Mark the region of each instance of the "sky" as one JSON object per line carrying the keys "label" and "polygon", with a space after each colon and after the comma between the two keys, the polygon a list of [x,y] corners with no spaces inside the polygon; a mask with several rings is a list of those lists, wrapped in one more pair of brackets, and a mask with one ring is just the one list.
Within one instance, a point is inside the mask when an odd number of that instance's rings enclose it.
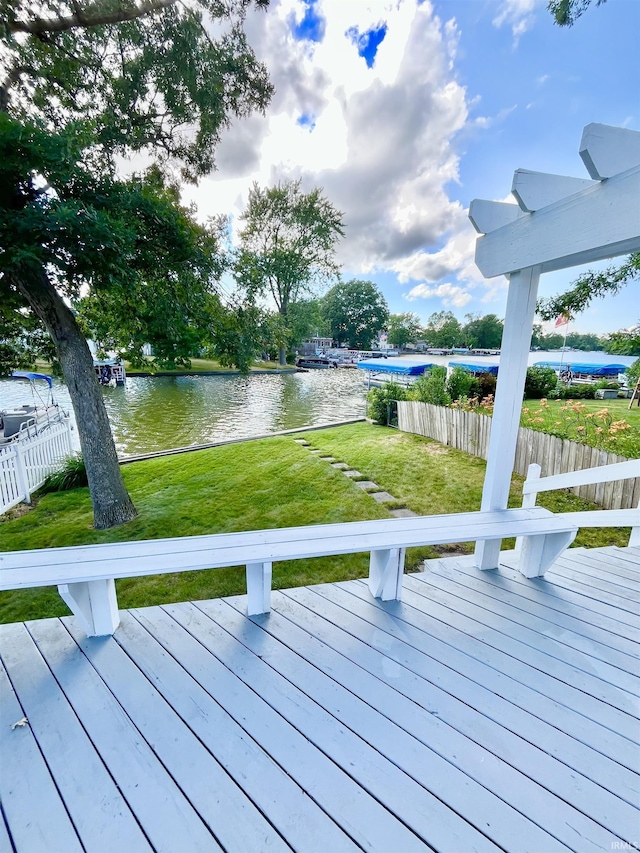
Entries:
{"label": "sky", "polygon": [[[337,247],[343,280],[360,277],[374,282],[384,294],[392,313],[416,312],[424,323],[434,311],[450,311],[463,323],[466,315],[505,314],[507,283],[503,276],[485,280],[473,263],[476,234],[467,216],[473,198],[514,201],[509,191],[516,168],[588,178],[578,151],[583,128],[592,121],[640,131],[640,1],[612,0],[589,9],[571,29],[557,26],[541,0],[273,0],[267,12],[252,9],[246,22],[249,41],[267,67],[276,91],[266,114],[234,122],[217,150],[217,170],[183,195],[186,201],[196,202],[200,218],[229,213],[236,228],[253,181],[264,187],[299,177],[306,192],[317,186],[344,215],[345,237]],[[630,285],[619,295],[595,302],[572,322],[569,331],[607,333],[640,323],[638,285]],[[580,272],[580,267],[541,276],[540,297],[564,291]]]}

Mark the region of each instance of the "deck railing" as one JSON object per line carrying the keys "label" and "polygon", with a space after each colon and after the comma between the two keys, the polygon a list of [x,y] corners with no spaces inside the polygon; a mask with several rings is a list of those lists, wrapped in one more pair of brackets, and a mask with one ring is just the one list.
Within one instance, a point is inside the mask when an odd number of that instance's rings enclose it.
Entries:
{"label": "deck railing", "polygon": [[35,435],[21,436],[16,440],[0,448],[0,515],[21,502],[30,502],[32,493],[43,483],[47,476],[58,468],[62,460],[72,455],[71,428],[70,420],[66,418],[58,422],[50,424]]}

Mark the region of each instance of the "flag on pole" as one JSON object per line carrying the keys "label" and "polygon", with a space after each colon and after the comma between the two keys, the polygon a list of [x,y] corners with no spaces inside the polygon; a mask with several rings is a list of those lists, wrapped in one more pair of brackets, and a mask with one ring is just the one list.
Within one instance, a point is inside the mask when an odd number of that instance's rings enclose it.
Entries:
{"label": "flag on pole", "polygon": [[570,319],[568,313],[563,313],[556,318],[555,325],[555,329],[560,327],[568,324]]}

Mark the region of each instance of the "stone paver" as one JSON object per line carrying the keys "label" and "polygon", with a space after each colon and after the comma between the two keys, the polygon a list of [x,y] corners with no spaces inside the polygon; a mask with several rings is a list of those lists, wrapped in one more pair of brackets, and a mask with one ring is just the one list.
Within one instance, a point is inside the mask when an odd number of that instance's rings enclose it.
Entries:
{"label": "stone paver", "polygon": [[389,510],[391,515],[398,518],[414,517],[418,514],[407,508],[398,508]]}
{"label": "stone paver", "polygon": [[332,463],[336,461],[334,456],[324,456],[320,455],[319,458],[323,461],[330,463]]}
{"label": "stone paver", "polygon": [[304,439],[294,439],[294,442],[299,444],[302,446],[310,446],[308,442]]}
{"label": "stone paver", "polygon": [[393,502],[397,500],[394,496],[384,490],[379,492],[369,492],[370,496],[378,503]]}
{"label": "stone paver", "polygon": [[334,462],[336,463],[332,463],[331,468],[332,467],[339,470],[345,471],[349,469],[349,467],[346,463],[342,462]]}
{"label": "stone paver", "polygon": [[374,482],[369,480],[364,480],[362,481],[356,481],[355,485],[362,489],[364,491],[377,491],[381,488]]}
{"label": "stone paver", "polygon": [[362,477],[362,473],[354,469],[350,469],[352,470],[345,470],[343,471],[344,475],[350,478]]}

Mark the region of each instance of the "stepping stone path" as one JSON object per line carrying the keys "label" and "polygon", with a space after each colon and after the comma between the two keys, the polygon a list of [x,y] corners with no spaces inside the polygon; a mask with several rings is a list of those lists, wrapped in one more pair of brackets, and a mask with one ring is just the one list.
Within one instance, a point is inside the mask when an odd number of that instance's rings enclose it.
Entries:
{"label": "stepping stone path", "polygon": [[[378,503],[382,504],[392,502],[399,500],[386,491],[380,488],[375,482],[368,480],[356,480],[363,475],[358,471],[349,467],[349,465],[343,462],[338,462],[333,456],[324,454],[320,449],[313,448],[305,439],[294,439],[294,441],[300,445],[309,449],[310,453],[318,456],[316,457],[328,463],[334,468],[341,471],[347,477],[353,480],[356,486],[366,492]],[[405,507],[394,508],[388,511],[392,516],[400,518],[407,517],[413,517],[418,514]]]}

